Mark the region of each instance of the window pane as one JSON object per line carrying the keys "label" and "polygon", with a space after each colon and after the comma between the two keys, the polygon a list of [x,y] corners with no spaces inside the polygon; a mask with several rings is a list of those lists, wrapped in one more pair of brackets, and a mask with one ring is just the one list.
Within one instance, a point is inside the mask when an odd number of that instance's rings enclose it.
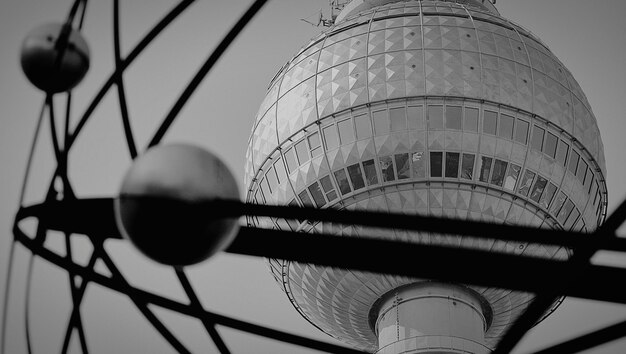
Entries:
{"label": "window pane", "polygon": [[323,176],[320,180],[322,187],[323,188],[325,193],[327,193],[333,190],[334,190],[334,186],[333,186],[331,181],[329,175]]}
{"label": "window pane", "polygon": [[584,184],[584,180],[586,175],[586,171],[588,170],[588,166],[586,162],[581,158],[579,162],[576,175],[581,183]]}
{"label": "window pane", "polygon": [[478,132],[478,124],[479,110],[476,108],[465,107],[464,131]]}
{"label": "window pane", "polygon": [[338,127],[339,131],[340,141],[342,145],[355,141],[355,137],[354,130],[353,128],[351,119],[349,119],[338,122]]}
{"label": "window pane", "polygon": [[569,146],[568,144],[561,140],[560,139],[559,143],[556,156],[556,160],[563,166],[566,166],[567,158],[568,154]]}
{"label": "window pane", "polygon": [[462,107],[458,106],[446,106],[446,129],[452,129],[461,130]]}
{"label": "window pane", "polygon": [[442,161],[443,153],[441,152],[431,152],[430,155],[430,163],[431,177],[442,177]]}
{"label": "window pane", "polygon": [[408,119],[408,123],[409,129],[413,129],[424,130],[424,115],[422,106],[410,106],[407,111]]}
{"label": "window pane", "polygon": [[504,181],[504,188],[513,191],[515,190],[515,186],[518,179],[521,171],[521,167],[517,165],[513,164],[510,164],[509,167],[507,174]]}
{"label": "window pane", "polygon": [[481,165],[479,179],[482,183],[483,182],[487,183],[488,181],[491,169],[492,162],[492,158],[486,157],[481,157]]}
{"label": "window pane", "polygon": [[392,159],[391,156],[382,156],[384,157],[379,157],[379,161],[381,168],[383,180],[383,182],[387,182],[394,181],[395,179],[395,173],[393,167]]}
{"label": "window pane", "polygon": [[305,162],[309,160],[308,150],[307,149],[306,144],[304,140],[301,141],[295,145],[295,149],[297,157],[298,157],[299,163],[301,165]]}
{"label": "window pane", "polygon": [[312,150],[318,147],[320,147],[321,143],[320,141],[319,134],[316,132],[315,132],[308,137],[310,148]]}
{"label": "window pane", "polygon": [[499,136],[506,139],[513,139],[514,117],[505,114],[501,114],[500,119]]}
{"label": "window pane", "polygon": [[395,160],[397,171],[397,175],[399,180],[402,179],[406,179],[410,178],[410,172],[409,168],[410,166],[408,158],[408,153],[404,153],[402,154],[396,154],[395,156]]}
{"label": "window pane", "polygon": [[543,141],[545,131],[544,129],[537,126],[534,126],[532,135],[531,146],[534,149],[538,151],[542,151]]}
{"label": "window pane", "polygon": [[425,157],[423,152],[413,152],[412,155],[412,165],[413,177],[416,178],[425,178],[426,176],[426,168]]}
{"label": "window pane", "polygon": [[531,170],[526,170],[524,175],[521,181],[520,185],[518,189],[518,193],[524,196],[527,196],[530,190],[533,180],[535,176],[535,173],[530,171]]}
{"label": "window pane", "polygon": [[355,121],[357,139],[361,139],[365,138],[370,137],[372,136],[371,123],[368,114],[364,114],[354,117]]}
{"label": "window pane", "polygon": [[584,190],[587,190],[589,194],[591,191],[591,187],[593,183],[594,177],[593,172],[591,168],[589,168],[587,172],[586,178],[584,184]]}
{"label": "window pane", "polygon": [[579,159],[579,154],[574,150],[572,150],[572,154],[571,155],[569,164],[568,169],[571,173],[575,175],[576,173],[577,168]]}
{"label": "window pane", "polygon": [[461,178],[472,180],[473,176],[473,172],[475,157],[475,155],[471,154],[463,154],[462,164],[461,171]]}
{"label": "window pane", "polygon": [[430,106],[429,104],[428,109],[429,130],[438,129],[443,129],[443,106]]}
{"label": "window pane", "polygon": [[483,130],[483,132],[488,134],[495,135],[496,135],[497,119],[497,114],[496,112],[488,111],[484,111]]}
{"label": "window pane", "polygon": [[271,191],[275,191],[278,184],[278,179],[275,172],[273,168],[270,168],[268,172],[266,174],[266,179],[268,182],[269,187]]}
{"label": "window pane", "polygon": [[333,201],[334,200],[338,197],[337,193],[333,190],[333,191],[326,193],[326,196],[329,201]]}
{"label": "window pane", "polygon": [[492,173],[491,183],[497,186],[502,186],[503,184],[505,174],[507,166],[507,162],[496,159],[494,164],[493,175]]}
{"label": "window pane", "polygon": [[525,145],[527,144],[527,140],[529,127],[529,123],[523,120],[518,119],[517,122],[516,126],[515,139],[516,141]]}
{"label": "window pane", "polygon": [[348,181],[345,171],[343,169],[336,171],[335,170],[334,175],[335,177],[340,190],[342,195],[343,195],[347,194],[351,192],[351,188]]}
{"label": "window pane", "polygon": [[553,135],[552,133],[548,133],[545,144],[544,149],[544,153],[553,158],[555,159],[558,140],[557,136]]}
{"label": "window pane", "polygon": [[323,195],[319,185],[316,181],[313,184],[308,187],[308,189],[312,196],[316,206],[319,208],[326,204],[326,202]]}
{"label": "window pane", "polygon": [[268,186],[267,179],[263,178],[260,183],[260,186],[263,194],[265,198],[267,198],[271,197],[271,193],[272,193]]}
{"label": "window pane", "polygon": [[572,210],[573,210],[574,206],[573,202],[569,199],[567,199],[564,206],[559,213],[557,217],[557,219],[560,223],[564,223],[567,219]]}
{"label": "window pane", "polygon": [[550,209],[550,213],[551,213],[556,216],[567,198],[567,197],[563,191],[559,192],[558,197],[556,198],[554,203]]}
{"label": "window pane", "polygon": [[303,204],[303,205],[308,206],[314,206],[314,205],[311,199],[307,193],[306,190],[303,190],[302,192],[298,194],[299,197]]}
{"label": "window pane", "polygon": [[538,203],[547,183],[547,180],[541,176],[538,176],[536,181],[532,189],[531,196],[530,194],[530,199]]}
{"label": "window pane", "polygon": [[276,171],[278,178],[278,183],[285,183],[287,179],[286,172],[281,158],[277,158],[279,159],[274,163],[274,168]]}
{"label": "window pane", "polygon": [[564,229],[566,230],[570,230],[573,226],[577,219],[579,218],[580,214],[579,210],[576,208],[573,209],[573,210],[567,219],[567,220],[564,225]]}
{"label": "window pane", "polygon": [[374,161],[375,160],[368,160],[363,162],[363,166],[367,185],[369,186],[373,185],[378,184],[376,167]]}
{"label": "window pane", "polygon": [[288,150],[287,150],[284,156],[287,164],[287,167],[290,173],[294,171],[298,166],[296,158],[294,149],[292,148]]}
{"label": "window pane", "polygon": [[461,154],[457,153],[446,152],[446,160],[445,173],[445,177],[452,178],[458,178],[459,163],[460,155]]}
{"label": "window pane", "polygon": [[355,190],[362,189],[365,185],[359,164],[358,163],[347,167],[348,173],[350,177],[350,179]]}
{"label": "window pane", "polygon": [[391,131],[401,131],[406,130],[406,111],[404,107],[398,108],[391,108],[389,111],[391,127]]}
{"label": "window pane", "polygon": [[545,193],[541,196],[541,198],[539,202],[540,206],[546,209],[547,209],[551,202],[557,189],[556,185],[549,183]]}
{"label": "window pane", "polygon": [[379,111],[373,112],[374,128],[375,132],[377,136],[380,135],[388,134],[389,132],[389,126],[390,126],[388,114],[386,110],[382,110],[384,111]]}
{"label": "window pane", "polygon": [[339,145],[339,141],[337,131],[334,125],[333,125],[323,128],[323,132],[326,144],[326,148],[327,150],[331,150],[337,148]]}

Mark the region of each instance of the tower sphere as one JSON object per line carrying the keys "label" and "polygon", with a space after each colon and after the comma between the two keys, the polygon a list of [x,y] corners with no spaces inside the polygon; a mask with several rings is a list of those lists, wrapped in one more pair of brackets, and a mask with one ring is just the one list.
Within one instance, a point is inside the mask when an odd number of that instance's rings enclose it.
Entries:
{"label": "tower sphere", "polygon": [[88,71],[90,61],[89,50],[87,43],[80,33],[67,25],[54,23],[40,26],[29,32],[23,42],[21,50],[21,64],[23,71],[31,83],[38,88],[48,93],[56,93],[70,90],[80,82]]}
{"label": "tower sphere", "polygon": [[[355,0],[345,6],[333,26],[310,41],[277,72],[260,107],[248,145],[245,183],[248,202],[300,205],[408,213],[579,231],[593,231],[606,215],[605,161],[598,127],[586,97],[570,72],[534,34],[501,16],[489,1],[467,0],[423,1]],[[481,333],[467,332],[454,350],[489,351],[532,299],[532,294],[495,288],[429,283],[423,280],[336,269],[270,259],[271,272],[296,309],[318,329],[359,349],[385,352],[397,342],[414,350],[447,346],[430,323],[405,323],[400,332],[392,306],[425,316],[431,308],[451,309],[433,299],[456,298],[465,308],[454,310],[468,315],[464,321]],[[476,239],[459,236],[367,228],[252,217],[247,222],[260,227],[336,234],[345,237],[375,237],[420,243],[450,245],[547,258],[567,259],[568,250],[523,243]],[[394,296],[415,299],[401,304]]]}
{"label": "tower sphere", "polygon": [[175,266],[185,266],[201,262],[213,254],[227,247],[235,237],[239,228],[237,218],[223,219],[214,218],[198,203],[218,199],[239,200],[238,186],[228,167],[215,155],[199,147],[182,144],[157,145],[136,159],[125,176],[121,188],[119,197],[115,202],[116,221],[120,232],[134,244],[145,255],[160,263]]}

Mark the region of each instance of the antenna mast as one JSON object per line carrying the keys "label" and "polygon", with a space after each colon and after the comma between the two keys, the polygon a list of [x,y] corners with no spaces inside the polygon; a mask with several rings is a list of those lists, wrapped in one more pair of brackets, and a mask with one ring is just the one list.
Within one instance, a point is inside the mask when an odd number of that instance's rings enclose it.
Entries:
{"label": "antenna mast", "polygon": [[323,13],[321,9],[313,21],[310,20],[313,16],[306,18],[302,18],[301,20],[314,26],[320,26],[329,27],[333,25],[337,16],[341,11],[351,0],[329,0],[330,13],[330,17],[326,17]]}

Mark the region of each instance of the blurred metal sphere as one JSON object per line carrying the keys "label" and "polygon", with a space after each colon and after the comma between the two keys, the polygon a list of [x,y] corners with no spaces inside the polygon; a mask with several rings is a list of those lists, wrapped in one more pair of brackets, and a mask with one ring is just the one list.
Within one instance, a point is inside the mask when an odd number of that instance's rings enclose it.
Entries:
{"label": "blurred metal sphere", "polygon": [[[47,24],[37,27],[28,34],[23,42],[21,50],[21,64],[23,71],[31,83],[38,88],[48,93],[56,93],[70,90],[81,81],[89,69],[90,59],[89,49],[87,43],[80,33],[67,25],[55,23]],[[64,30],[68,32],[63,36]],[[67,38],[66,44],[63,39]]]}
{"label": "blurred metal sphere", "polygon": [[116,221],[120,232],[148,257],[160,263],[175,266],[185,266],[198,263],[228,246],[236,236],[239,226],[236,218],[224,219],[216,219],[207,214],[207,209],[199,206],[198,203],[217,199],[239,199],[238,186],[231,172],[221,160],[210,152],[195,146],[179,144],[171,144],[152,148],[136,159],[124,178],[118,199],[115,204]]}

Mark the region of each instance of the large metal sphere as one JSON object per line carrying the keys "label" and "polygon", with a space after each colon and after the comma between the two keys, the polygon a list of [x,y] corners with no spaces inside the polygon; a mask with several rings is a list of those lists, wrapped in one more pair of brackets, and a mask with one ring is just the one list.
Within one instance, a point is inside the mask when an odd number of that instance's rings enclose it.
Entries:
{"label": "large metal sphere", "polygon": [[[38,88],[48,93],[56,93],[70,90],[78,84],[88,71],[90,62],[88,44],[79,32],[66,25],[58,24],[46,24],[36,28],[29,33],[23,42],[21,50],[21,64],[23,71],[31,83]],[[69,31],[66,46],[59,45],[59,40],[64,30]],[[58,57],[62,52],[62,58]]]}
{"label": "large metal sphere", "polygon": [[200,262],[229,245],[236,235],[239,228],[237,218],[223,219],[213,218],[206,209],[199,206],[199,202],[221,199],[232,200],[239,199],[238,186],[232,174],[227,167],[218,157],[203,149],[191,145],[174,144],[154,147],[135,160],[124,178],[115,207],[116,220],[121,233],[130,240],[140,251],[157,262],[174,266],[185,266]]}
{"label": "large metal sphere", "polygon": [[[258,113],[248,147],[246,171],[247,200],[252,202],[370,210],[420,214],[570,230],[593,230],[603,220],[606,204],[605,163],[598,125],[584,94],[570,72],[538,38],[520,26],[500,16],[490,3],[477,0],[415,1],[357,0],[346,6],[334,26],[310,41],[276,73]],[[270,259],[272,273],[298,311],[321,330],[353,346],[367,350],[376,350],[377,339],[369,318],[377,300],[415,279],[341,270]],[[251,226],[331,233],[347,237],[373,237],[465,247],[548,258],[567,258],[567,250],[522,243],[481,240],[458,236],[376,229],[265,218],[249,218]],[[486,301],[493,315],[486,332],[486,345],[493,346],[533,298],[532,294],[492,288],[471,287]]]}

